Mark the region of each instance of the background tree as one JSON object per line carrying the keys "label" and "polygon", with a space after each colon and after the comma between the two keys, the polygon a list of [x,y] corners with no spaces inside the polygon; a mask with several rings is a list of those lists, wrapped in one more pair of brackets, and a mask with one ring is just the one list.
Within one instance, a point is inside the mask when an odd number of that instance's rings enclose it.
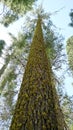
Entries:
{"label": "background tree", "polygon": [[[70,37],[70,38],[68,38],[68,40],[67,40],[66,51],[67,51],[67,57],[68,57],[68,67],[69,67],[69,70],[71,73],[73,77],[73,60],[72,59],[73,59],[73,36]],[[73,128],[73,125],[72,124],[73,124],[72,120],[73,122],[72,115],[73,115],[73,97],[68,97],[68,96],[66,96],[67,98],[65,98],[66,99],[64,103],[65,103],[65,105],[67,105],[67,111],[65,113],[66,114],[66,117],[70,117],[66,119],[69,125],[71,130]],[[67,113],[67,114],[66,114]]]}
{"label": "background tree", "polygon": [[[73,122],[72,122],[73,121],[72,116],[73,115],[73,97],[70,97],[66,95],[64,100],[65,102],[64,102],[64,105],[66,106],[67,109],[67,111],[65,112],[66,117],[65,118],[66,118],[66,121],[68,122],[68,124],[70,127],[71,130],[73,129]],[[73,36],[70,37],[70,38],[68,38],[68,40],[67,40],[66,51],[67,51],[67,58],[68,58],[68,69],[71,73],[73,75],[73,62],[72,59],[73,59],[73,50],[72,49],[73,49]],[[71,22],[69,23],[70,26],[73,27],[73,9],[72,8],[69,15],[70,16]],[[64,106],[63,107],[64,108]],[[66,117],[67,117],[67,118]],[[68,117],[69,117],[69,118]]]}
{"label": "background tree", "polygon": [[71,23],[69,24],[72,28],[73,26],[73,9],[71,9],[71,11],[69,15],[71,20]]}
{"label": "background tree", "polygon": [[[3,98],[3,103],[5,104],[5,108],[4,105],[2,109],[3,111],[1,113],[1,118],[3,122],[3,123],[1,121],[1,125],[3,124],[3,127],[9,126],[10,122],[7,121],[11,120],[11,115],[12,115],[15,102],[14,96],[15,97],[17,95],[19,86],[20,86],[21,81],[23,72],[23,67],[26,65],[22,63],[24,62],[22,61],[25,61],[24,63],[26,62],[25,58],[26,60],[26,56],[24,56],[27,46],[27,44],[25,49],[25,37],[21,36],[23,37],[19,36],[20,38],[19,37],[19,42],[17,42],[17,40],[13,43],[15,44],[10,45],[10,47],[5,50],[4,51],[6,55],[4,55],[5,61],[5,62],[0,71],[0,77],[1,75],[0,83],[1,83],[0,85],[1,99]],[[24,43],[23,45],[23,49],[22,47],[22,43]],[[7,113],[8,113],[7,116],[4,114]],[[5,118],[4,117],[7,117],[7,119]]]}
{"label": "background tree", "polygon": [[5,42],[4,40],[0,40],[0,57],[2,54],[2,52],[6,43]]}
{"label": "background tree", "polygon": [[73,96],[69,96],[65,91],[62,85],[60,83],[57,89],[59,98],[59,101],[63,112],[65,121],[69,130],[72,130],[73,122]]}
{"label": "background tree", "polygon": [[70,97],[66,94],[65,93],[62,104],[62,109],[64,113],[65,120],[67,123],[68,127],[72,130],[73,124],[73,96]]}
{"label": "background tree", "polygon": [[73,36],[71,36],[67,41],[67,46],[66,46],[68,58],[69,65],[71,70],[73,71],[73,59],[72,61],[73,57]]}
{"label": "background tree", "polygon": [[25,15],[24,14],[29,10],[33,8],[32,7],[33,3],[37,0],[30,0],[32,1],[28,0],[27,1],[23,0],[20,0],[22,1],[18,0],[13,1],[15,0],[8,1],[10,0],[4,0],[6,1],[1,0],[2,3],[1,3],[3,7],[3,12],[2,10],[1,15],[4,17],[1,19],[1,23],[5,25],[7,28],[9,24],[17,20],[21,17]]}

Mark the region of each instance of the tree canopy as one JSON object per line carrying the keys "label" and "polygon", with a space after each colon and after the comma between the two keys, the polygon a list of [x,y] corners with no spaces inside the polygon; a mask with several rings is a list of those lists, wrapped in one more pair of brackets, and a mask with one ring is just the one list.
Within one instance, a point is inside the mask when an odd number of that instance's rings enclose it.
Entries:
{"label": "tree canopy", "polygon": [[71,20],[71,23],[68,24],[72,27],[73,27],[73,9],[71,9],[71,11],[69,15]]}
{"label": "tree canopy", "polygon": [[73,71],[73,36],[71,36],[67,41],[67,46],[66,46],[68,58],[69,65],[71,70]]}
{"label": "tree canopy", "polygon": [[8,0],[4,0],[6,1],[1,0],[3,8],[2,15],[3,13],[3,20],[2,18],[1,23],[5,25],[6,27],[11,23],[17,20],[21,17],[25,15],[24,14],[29,10],[32,9],[32,6],[35,1],[38,1],[36,0],[30,0],[32,1],[28,0],[10,0],[12,1]]}
{"label": "tree canopy", "polygon": [[[4,3],[6,6],[7,4],[7,8],[8,7],[13,11],[17,13],[24,13],[26,10],[31,8],[32,7],[32,3],[36,1],[37,0],[30,0],[32,1],[28,0],[27,1],[25,0],[10,0],[12,1],[8,0],[5,0]],[[2,0],[2,2],[3,2],[3,1]]]}

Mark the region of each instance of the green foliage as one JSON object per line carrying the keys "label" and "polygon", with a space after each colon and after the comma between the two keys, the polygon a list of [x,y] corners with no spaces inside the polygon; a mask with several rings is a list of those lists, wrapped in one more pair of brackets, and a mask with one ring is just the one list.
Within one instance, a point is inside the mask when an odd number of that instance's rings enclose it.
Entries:
{"label": "green foliage", "polygon": [[68,58],[69,65],[71,70],[73,71],[73,36],[71,36],[67,41],[67,46],[66,47]]}
{"label": "green foliage", "polygon": [[36,1],[34,0],[29,1],[31,0],[29,0],[25,1],[27,0],[10,0],[12,1],[8,0],[5,0],[4,3],[5,4],[9,7],[10,7],[10,9],[17,13],[25,14],[23,13],[27,11],[25,10],[30,10],[28,9],[32,8],[32,3]]}
{"label": "green foliage", "polygon": [[24,48],[25,48],[26,44],[26,39],[29,37],[26,37],[26,34],[20,34],[19,32],[18,37],[18,39],[16,40],[14,40],[14,42],[13,46],[15,47],[16,46],[18,51],[18,49],[21,50]]}
{"label": "green foliage", "polygon": [[18,20],[18,14],[11,13],[11,11],[6,11],[8,12],[4,14],[2,20],[0,22],[1,23],[6,27],[10,26],[8,25],[15,21]]}
{"label": "green foliage", "polygon": [[[24,55],[26,50],[25,43],[26,45],[25,38],[23,35],[19,35],[19,39],[15,40],[14,38],[14,41],[12,45],[10,45],[10,47],[6,50],[5,63],[0,70],[1,81],[0,85],[0,89],[1,93],[4,88],[6,83],[7,85],[7,81],[10,82],[12,81],[10,80],[16,80],[17,77],[16,74],[15,74],[18,67],[16,66],[20,66],[18,65],[23,66],[24,66],[23,61],[24,61],[26,57],[24,57]],[[23,49],[22,47],[23,45]]]}
{"label": "green foliage", "polygon": [[5,28],[6,27],[10,26],[8,25],[14,22],[20,18],[20,17],[24,16],[24,15],[27,11],[32,9],[32,4],[37,0],[30,0],[32,1],[28,0],[10,0],[12,1],[8,0],[4,0],[6,1],[1,0],[1,1],[3,5],[2,4],[3,8],[3,16],[1,20],[0,19],[0,23],[4,24]]}
{"label": "green foliage", "polygon": [[[11,80],[14,80],[16,76],[13,69],[9,68],[8,70],[7,68],[7,74],[6,72],[4,76],[2,76],[2,78],[0,87],[0,91],[2,91],[4,86],[8,85],[7,84],[7,82],[11,82]],[[15,77],[14,78],[14,76],[15,76]]]}
{"label": "green foliage", "polygon": [[73,125],[69,128],[72,130],[73,130]]}
{"label": "green foliage", "polygon": [[64,113],[65,120],[69,128],[72,129],[69,127],[72,127],[73,121],[73,97],[69,97],[66,93],[63,97],[62,104],[62,109]]}
{"label": "green foliage", "polygon": [[[53,68],[58,70],[61,69],[61,66],[63,62],[64,56],[63,51],[62,53],[63,49],[63,43],[62,45],[63,37],[61,35],[57,34],[55,34],[55,32],[50,28],[54,25],[53,24],[50,20],[49,21],[46,27],[45,24],[43,28],[44,28],[44,36],[46,47],[46,48],[47,53],[49,60],[50,58],[51,64]],[[49,23],[51,22],[51,24]]]}
{"label": "green foliage", "polygon": [[10,54],[6,55],[5,59],[5,63],[0,70],[0,78],[1,76],[4,72],[7,67],[8,64],[10,60],[10,55],[8,55]]}
{"label": "green foliage", "polygon": [[71,23],[68,24],[72,27],[73,27],[73,9],[71,9],[71,11],[69,15],[71,19]]}
{"label": "green foliage", "polygon": [[5,44],[6,44],[4,40],[0,40],[0,57],[2,53],[2,51],[4,48]]}

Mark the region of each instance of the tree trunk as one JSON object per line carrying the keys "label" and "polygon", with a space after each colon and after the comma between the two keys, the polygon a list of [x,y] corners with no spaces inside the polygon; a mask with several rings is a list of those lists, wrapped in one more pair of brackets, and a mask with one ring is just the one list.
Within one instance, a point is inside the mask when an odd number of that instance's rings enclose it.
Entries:
{"label": "tree trunk", "polygon": [[60,107],[57,94],[56,95],[56,90],[54,86],[55,85],[52,85],[51,71],[50,62],[48,64],[48,59],[46,53],[45,47],[42,30],[41,25],[41,19],[39,16],[37,23],[37,24],[34,35],[32,44],[31,45],[30,53],[28,59],[22,83],[18,97],[18,101],[17,101],[15,110],[13,118],[11,123],[10,130],[65,130],[64,127],[64,121],[62,113]]}

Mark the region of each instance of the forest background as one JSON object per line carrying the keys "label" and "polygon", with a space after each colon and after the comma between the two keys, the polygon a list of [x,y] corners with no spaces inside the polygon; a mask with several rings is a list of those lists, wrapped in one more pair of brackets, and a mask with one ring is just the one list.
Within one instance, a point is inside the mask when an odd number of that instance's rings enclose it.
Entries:
{"label": "forest background", "polygon": [[[63,39],[64,50],[63,50],[66,56],[65,59],[66,57],[66,62],[68,62],[68,58],[66,54],[67,53],[66,51],[66,47],[67,43],[66,42],[70,36],[71,37],[73,34],[73,28],[69,26],[70,21],[71,23],[70,17],[69,15],[71,10],[73,7],[72,8],[73,1],[71,0],[70,1],[68,0],[67,1],[61,0],[60,1],[56,0],[52,1],[54,0],[49,1],[45,0],[44,1],[38,0],[36,3],[37,7],[36,8],[40,5],[41,5],[43,9],[44,9],[47,14],[48,12],[51,18],[52,23],[53,21],[53,25],[52,29],[53,29],[55,33],[58,33],[63,36],[64,40]],[[11,23],[8,27],[4,27],[3,23],[0,24],[1,31],[0,32],[0,39],[5,41],[7,45],[7,46],[11,46],[9,45],[12,44],[12,38],[9,34],[9,33],[16,37],[17,37],[20,32],[22,32],[22,24],[24,24],[25,19],[25,15],[23,18],[21,18],[15,22]],[[67,63],[62,65],[62,71],[56,72],[57,74],[58,79],[60,79],[62,76],[63,82],[63,86],[64,92],[68,94],[68,96],[73,96],[73,88],[72,84],[73,78],[71,73],[68,67]],[[0,66],[2,67],[4,63],[4,60],[1,56],[0,60],[1,60]],[[3,7],[1,4],[0,12],[2,12]],[[2,20],[2,16],[1,14],[1,18]],[[34,7],[35,9],[35,6]],[[2,101],[2,98],[1,99]]]}

